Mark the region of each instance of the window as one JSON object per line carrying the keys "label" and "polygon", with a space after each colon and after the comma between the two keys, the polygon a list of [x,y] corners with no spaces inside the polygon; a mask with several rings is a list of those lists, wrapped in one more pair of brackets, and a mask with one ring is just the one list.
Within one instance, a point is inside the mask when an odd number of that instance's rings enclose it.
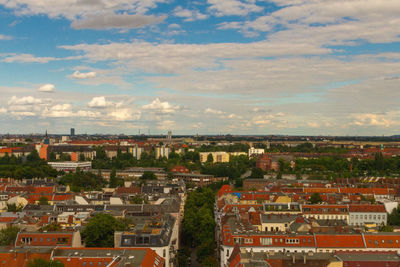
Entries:
{"label": "window", "polygon": [[58,238],[57,239],[57,244],[68,244],[69,240],[69,238],[64,237],[60,237]]}
{"label": "window", "polygon": [[295,238],[288,238],[285,240],[286,244],[299,244],[299,239]]}
{"label": "window", "polygon": [[166,251],[167,250],[163,249],[163,256],[165,259],[166,255]]}
{"label": "window", "polygon": [[234,243],[241,244],[243,243],[243,238],[241,237],[234,237]]}
{"label": "window", "polygon": [[31,244],[32,240],[32,238],[30,237],[24,237],[26,238],[21,238],[21,243],[26,244]]}
{"label": "window", "polygon": [[272,245],[272,238],[260,238],[260,241],[262,245]]}
{"label": "window", "polygon": [[247,244],[252,244],[253,243],[253,239],[251,238],[245,238],[244,243]]}

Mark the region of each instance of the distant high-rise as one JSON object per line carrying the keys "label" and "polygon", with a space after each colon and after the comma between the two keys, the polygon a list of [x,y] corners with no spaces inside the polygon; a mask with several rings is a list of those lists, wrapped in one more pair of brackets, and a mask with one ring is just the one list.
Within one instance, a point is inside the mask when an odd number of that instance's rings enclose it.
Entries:
{"label": "distant high-rise", "polygon": [[172,139],[172,131],[168,131],[168,135],[167,139],[170,140]]}
{"label": "distant high-rise", "polygon": [[76,129],[72,128],[70,130],[70,136],[75,136],[75,130]]}

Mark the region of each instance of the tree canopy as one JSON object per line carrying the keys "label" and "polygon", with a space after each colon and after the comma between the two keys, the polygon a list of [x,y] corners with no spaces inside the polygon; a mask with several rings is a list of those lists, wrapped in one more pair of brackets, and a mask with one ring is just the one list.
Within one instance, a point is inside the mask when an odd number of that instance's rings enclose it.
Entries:
{"label": "tree canopy", "polygon": [[99,213],[90,219],[88,223],[82,232],[82,236],[85,243],[87,247],[114,247],[114,231],[120,231],[127,230],[128,224],[124,223],[120,220],[118,220],[109,214]]}
{"label": "tree canopy", "polygon": [[20,228],[15,226],[11,226],[0,230],[0,246],[8,246],[15,243],[15,240],[19,231],[20,231]]}
{"label": "tree canopy", "polygon": [[64,267],[64,265],[62,262],[58,261],[54,261],[50,260],[48,261],[44,259],[40,258],[36,258],[34,259],[29,261],[26,266],[29,267]]}

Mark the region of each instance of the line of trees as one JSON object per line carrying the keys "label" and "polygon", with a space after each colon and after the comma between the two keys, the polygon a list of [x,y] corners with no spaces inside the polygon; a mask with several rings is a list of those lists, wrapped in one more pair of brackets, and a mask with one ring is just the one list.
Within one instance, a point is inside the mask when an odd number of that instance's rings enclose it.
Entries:
{"label": "line of trees", "polygon": [[25,157],[15,157],[14,155],[10,156],[7,154],[0,158],[0,177],[9,177],[17,179],[30,178],[35,178],[56,177],[58,173],[55,169],[48,165],[46,161],[40,158],[36,150],[33,150],[30,154]]}
{"label": "line of trees", "polygon": [[[183,217],[181,238],[184,246],[183,251],[187,251],[196,248],[197,250],[197,260],[202,263],[202,266],[216,266],[215,253],[216,246],[215,239],[215,233],[214,233],[216,225],[214,220],[213,211],[215,199],[215,192],[210,188],[199,188],[194,191],[189,193],[187,199],[185,206],[184,219]],[[179,266],[187,266],[188,260],[183,257],[178,256]]]}

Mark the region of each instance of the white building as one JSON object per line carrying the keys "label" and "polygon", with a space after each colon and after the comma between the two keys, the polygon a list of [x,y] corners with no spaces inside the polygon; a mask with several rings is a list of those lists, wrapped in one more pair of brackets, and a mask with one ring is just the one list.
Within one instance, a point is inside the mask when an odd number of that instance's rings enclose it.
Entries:
{"label": "white building", "polygon": [[364,226],[365,224],[374,223],[379,226],[380,225],[387,225],[387,213],[384,205],[382,204],[372,205],[368,204],[364,204],[359,205],[355,204],[356,205],[349,205],[349,224],[353,226]]}
{"label": "white building", "polygon": [[134,147],[130,147],[129,150],[129,154],[130,152],[133,156],[135,158],[139,160],[141,157],[141,155],[144,151],[144,149],[140,147],[136,146]]}
{"label": "white building", "polygon": [[263,149],[257,149],[253,147],[251,147],[248,152],[248,156],[250,157],[256,155],[264,154],[265,152],[265,150]]}
{"label": "white building", "polygon": [[163,146],[161,147],[156,147],[155,153],[156,159],[159,159],[160,157],[164,157],[168,158],[170,153],[171,153],[171,149],[168,147]]}
{"label": "white building", "polygon": [[48,166],[49,164],[50,166],[58,171],[73,172],[74,172],[78,169],[76,168],[80,168],[81,171],[87,171],[91,170],[92,164],[90,161],[84,162],[79,162],[68,161],[64,162],[48,162]]}

